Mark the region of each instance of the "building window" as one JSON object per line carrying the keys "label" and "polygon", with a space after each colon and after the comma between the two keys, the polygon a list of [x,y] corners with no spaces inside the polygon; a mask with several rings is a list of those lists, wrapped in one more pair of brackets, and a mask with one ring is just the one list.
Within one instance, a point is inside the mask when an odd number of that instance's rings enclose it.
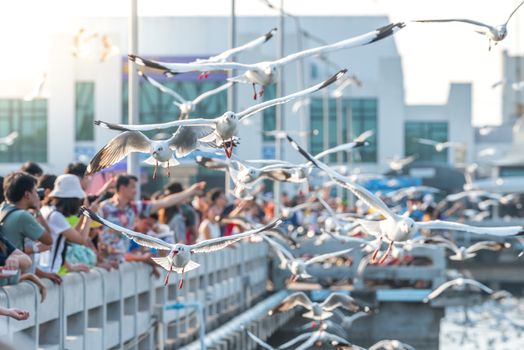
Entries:
{"label": "building window", "polygon": [[2,133],[0,137],[3,137],[14,131],[18,131],[18,136],[15,140],[13,145],[9,146],[6,150],[0,150],[0,162],[7,163],[31,161],[40,162],[47,162],[47,99],[36,99],[28,102],[17,99],[0,99],[0,129]]}
{"label": "building window", "polygon": [[524,176],[524,167],[520,166],[503,166],[499,168],[499,176],[502,177],[512,177],[517,176],[521,177]]}
{"label": "building window", "polygon": [[78,141],[94,141],[94,111],[95,107],[94,94],[95,85],[94,82],[76,82],[75,87],[75,139]]}
{"label": "building window", "polygon": [[[365,147],[359,148],[350,153],[344,153],[343,158],[344,163],[350,160],[355,162],[370,163],[377,161],[377,117],[378,113],[377,102],[376,98],[361,98],[357,99],[349,98],[341,98],[340,103],[342,118],[341,130],[343,143],[349,142],[365,131],[372,130],[376,133],[369,139],[370,145]],[[318,135],[310,135],[310,150],[314,155],[324,150],[324,131],[323,102],[323,98],[312,98],[310,108],[310,122],[311,130],[319,130]],[[337,126],[337,100],[329,97],[329,147],[333,147],[337,145],[337,132],[339,129]],[[329,159],[330,162],[335,162],[337,158],[337,154],[332,154]]]}
{"label": "building window", "polygon": [[[140,96],[139,105],[139,124],[159,123],[177,120],[180,114],[180,110],[173,104],[173,97],[159,90],[145,81],[140,80],[140,85],[139,92]],[[154,79],[160,82],[167,87],[174,90],[184,98],[191,100],[203,93],[207,91],[215,88],[225,83],[224,81],[199,80],[184,81],[162,80],[155,75]],[[224,113],[227,109],[227,91],[223,91],[205,99],[202,103],[197,104],[189,117],[217,117]],[[126,79],[123,82],[123,102],[122,109],[123,113],[122,118],[123,123],[128,123],[128,83]]]}
{"label": "building window", "polygon": [[[263,110],[262,122],[263,126],[263,132],[277,130],[276,129],[276,107],[271,107]],[[264,101],[268,101],[276,98],[276,84],[265,86],[264,91]],[[263,141],[274,141],[274,137],[265,135],[265,133],[263,133]]]}
{"label": "building window", "polygon": [[442,162],[446,163],[448,160],[448,154],[447,149],[441,152],[436,151],[435,147],[418,142],[419,138],[433,140],[439,142],[446,142],[448,139],[448,126],[446,122],[405,122],[405,156],[417,155],[417,160],[426,161]]}

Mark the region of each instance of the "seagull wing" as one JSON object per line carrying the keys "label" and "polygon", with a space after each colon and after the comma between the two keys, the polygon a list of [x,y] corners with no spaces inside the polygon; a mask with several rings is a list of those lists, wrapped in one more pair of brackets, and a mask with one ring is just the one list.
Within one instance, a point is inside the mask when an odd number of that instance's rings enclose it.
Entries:
{"label": "seagull wing", "polygon": [[475,243],[466,249],[467,253],[473,253],[482,250],[486,250],[497,251],[501,250],[504,246],[504,245],[498,242],[492,241],[481,241],[476,243]]}
{"label": "seagull wing", "polygon": [[195,160],[197,164],[206,168],[216,170],[221,170],[223,171],[227,170],[228,166],[227,162],[217,159],[201,156],[197,156]]}
{"label": "seagull wing", "polygon": [[321,161],[316,159],[301,147],[288,135],[287,136],[288,140],[294,148],[302,154],[307,160],[311,162],[317,167],[323,170],[338,184],[354,193],[357,197],[369,206],[374,208],[380,212],[384,216],[396,220],[397,216],[381,199],[377,197],[360,185],[351,183],[350,179],[343,176],[329,167]]}
{"label": "seagull wing", "polygon": [[291,260],[294,260],[295,258],[292,253],[279,243],[271,238],[267,237],[267,235],[263,235],[263,239],[267,241],[270,245],[277,253],[277,254],[282,262],[286,263]]}
{"label": "seagull wing", "polygon": [[448,281],[442,284],[431,292],[425,299],[426,302],[434,299],[441,295],[444,291],[453,286],[458,284],[459,280],[462,280],[460,279],[456,279],[454,280]]}
{"label": "seagull wing", "polygon": [[274,28],[265,34],[260,36],[255,39],[248,42],[243,45],[227,50],[216,56],[210,57],[209,61],[221,62],[226,60],[230,57],[238,53],[252,49],[253,49],[263,44],[269,40],[273,37],[275,31],[277,31],[277,28]]}
{"label": "seagull wing", "polygon": [[490,288],[483,284],[475,280],[471,279],[463,279],[464,283],[476,287],[481,290],[488,294],[492,294],[494,291]]}
{"label": "seagull wing", "polygon": [[320,83],[308,88],[303,90],[286,96],[263,102],[248,108],[237,114],[239,121],[247,117],[265,109],[276,105],[285,103],[300,97],[313,93],[322,89],[328,86],[336,81],[342,77],[347,71],[345,68],[328,79]]}
{"label": "seagull wing", "polygon": [[134,62],[138,65],[167,72],[178,73],[198,71],[207,72],[221,70],[227,70],[240,69],[238,70],[256,69],[257,65],[250,65],[232,62],[227,62],[217,63],[213,62],[209,63],[200,63],[196,62],[186,63],[173,63],[150,60],[134,55],[128,55],[129,60]]}
{"label": "seagull wing", "polygon": [[355,312],[359,311],[360,307],[353,298],[347,295],[340,293],[333,293],[324,300],[321,304],[322,309],[326,311],[331,311],[339,307],[342,307],[348,310]]}
{"label": "seagull wing", "polygon": [[505,23],[507,26],[507,24],[512,17],[516,12],[524,3],[524,1],[522,1],[513,11],[509,16]]}
{"label": "seagull wing", "polygon": [[216,124],[216,119],[195,118],[193,119],[177,120],[169,122],[164,123],[152,124],[120,124],[110,123],[98,120],[97,119],[94,123],[108,129],[124,131],[134,130],[135,131],[164,130],[171,127],[182,126],[206,126],[210,127],[215,128]]}
{"label": "seagull wing", "polygon": [[89,209],[84,207],[80,207],[80,212],[84,215],[101,224],[113,230],[117,231],[121,233],[128,238],[143,246],[163,250],[171,250],[173,246],[170,244],[158,238],[146,235],[130,230],[104,219]]}
{"label": "seagull wing", "polygon": [[417,141],[418,143],[433,146],[435,146],[440,143],[438,142],[437,141],[423,138],[418,138]]}
{"label": "seagull wing", "polygon": [[401,22],[397,23],[392,23],[372,31],[365,34],[340,41],[332,44],[306,50],[289,55],[274,62],[275,65],[281,65],[286,64],[295,60],[319,54],[323,54],[329,52],[344,49],[366,45],[383,39],[393,34],[405,26],[405,24]]}
{"label": "seagull wing", "polygon": [[225,90],[234,85],[234,82],[228,82],[214,89],[205,92],[200,95],[192,101],[194,105],[196,105],[202,101],[210,96],[217,94]]}
{"label": "seagull wing", "polygon": [[202,241],[198,243],[189,246],[191,251],[195,253],[205,253],[214,251],[222,249],[242,239],[275,227],[279,225],[282,221],[281,219],[277,219],[266,225],[261,227],[253,230],[246,231],[242,233],[229,236],[220,237]]}
{"label": "seagull wing", "polygon": [[309,265],[321,262],[327,259],[347,254],[353,250],[353,248],[349,248],[351,249],[347,249],[334,252],[320,255],[314,257],[305,262],[306,265]]}
{"label": "seagull wing", "polygon": [[[279,346],[278,349],[283,349],[288,348],[303,340],[308,339],[305,343],[302,344],[298,347],[294,348],[294,350],[304,350],[310,348],[314,343],[318,337],[319,336],[315,337],[315,332],[308,332],[297,336],[289,341]],[[311,339],[313,339],[312,343]]]}
{"label": "seagull wing", "polygon": [[438,230],[442,230],[459,231],[468,232],[476,234],[486,235],[505,236],[513,236],[523,231],[523,227],[519,226],[495,227],[482,227],[472,226],[454,222],[443,221],[437,220],[422,222],[418,222],[414,223],[421,229]]}
{"label": "seagull wing", "polygon": [[182,103],[186,102],[186,100],[173,90],[165,86],[154,79],[150,77],[140,70],[138,74],[142,76],[146,81],[158,89],[162,92],[167,94],[173,97],[177,102]]}
{"label": "seagull wing", "polygon": [[88,175],[92,174],[117,163],[130,153],[135,152],[150,153],[151,140],[139,131],[125,131],[115,137],[96,154],[91,160],[87,168],[86,174]]}
{"label": "seagull wing", "polygon": [[2,138],[0,138],[0,145],[4,145],[11,146],[19,135],[20,134],[16,131],[14,131]]}
{"label": "seagull wing", "polygon": [[180,158],[188,154],[201,144],[210,145],[212,144],[208,142],[204,143],[198,140],[205,137],[214,132],[214,129],[208,126],[195,126],[191,127],[187,126],[180,126],[170,139],[169,144],[170,148],[174,148],[176,151],[176,156]]}
{"label": "seagull wing", "polygon": [[415,22],[428,23],[432,23],[453,22],[461,22],[484,27],[492,29],[493,27],[487,24],[481,22],[468,19],[434,19],[432,20],[416,20]]}
{"label": "seagull wing", "polygon": [[249,331],[247,331],[248,336],[256,343],[262,347],[263,348],[269,350],[276,350],[268,344],[263,341],[255,335]]}
{"label": "seagull wing", "polygon": [[297,306],[301,306],[307,309],[311,309],[312,303],[311,301],[304,292],[295,292],[287,297],[276,307],[269,312],[272,314],[279,312],[283,312],[292,309]]}

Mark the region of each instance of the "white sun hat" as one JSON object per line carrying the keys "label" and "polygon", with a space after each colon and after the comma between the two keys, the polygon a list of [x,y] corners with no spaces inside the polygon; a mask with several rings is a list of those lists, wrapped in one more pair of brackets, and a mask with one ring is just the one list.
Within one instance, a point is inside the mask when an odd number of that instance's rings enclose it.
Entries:
{"label": "white sun hat", "polygon": [[64,174],[59,176],[58,176],[55,182],[53,191],[49,195],[49,197],[62,198],[77,198],[81,199],[86,197],[85,193],[82,189],[79,178],[75,175],[69,174]]}

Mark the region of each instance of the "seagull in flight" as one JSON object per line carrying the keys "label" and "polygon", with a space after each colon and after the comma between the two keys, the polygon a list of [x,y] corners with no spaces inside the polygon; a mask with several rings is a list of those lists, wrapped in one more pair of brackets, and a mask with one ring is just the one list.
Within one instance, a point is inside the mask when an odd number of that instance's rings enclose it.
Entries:
{"label": "seagull in flight", "polygon": [[395,242],[404,242],[411,239],[418,230],[443,230],[468,232],[481,235],[508,236],[513,236],[523,231],[523,227],[519,226],[495,227],[477,227],[449,221],[433,220],[422,222],[416,222],[410,218],[407,212],[402,215],[398,215],[390,208],[378,197],[373,194],[364,187],[350,181],[350,179],[338,173],[322,162],[316,159],[299,145],[288,135],[288,139],[293,147],[318,168],[324,171],[333,180],[339,185],[349,190],[359,199],[367,205],[375,209],[386,219],[378,221],[371,221],[362,219],[358,220],[362,227],[370,234],[378,236],[379,242],[377,249],[373,254],[372,258],[374,261],[383,238],[390,242],[386,252],[382,257],[380,263],[384,262],[391,250]]}
{"label": "seagull in flight", "polygon": [[448,142],[439,142],[434,140],[422,138],[418,138],[417,141],[418,143],[426,145],[433,146],[437,152],[441,152],[447,148],[449,148],[458,147],[456,148],[464,147],[463,143],[447,141]]}
{"label": "seagull in flight", "polygon": [[19,134],[17,131],[13,131],[6,136],[0,138],[0,148],[1,150],[5,150],[8,148],[6,147],[12,146],[17,138],[18,138]]}
{"label": "seagull in flight", "polygon": [[278,60],[261,62],[253,64],[246,64],[233,62],[205,63],[175,63],[161,62],[150,60],[134,55],[128,55],[129,59],[139,65],[163,71],[166,74],[173,74],[196,71],[205,72],[220,70],[243,70],[243,74],[229,79],[241,83],[252,84],[254,92],[253,99],[257,98],[256,84],[261,86],[259,96],[263,96],[264,87],[275,82],[277,69],[281,66],[297,60],[312,56],[342,49],[346,49],[370,44],[388,37],[392,35],[406,25],[402,22],[397,23],[392,23],[362,35],[343,40],[336,43],[305,50],[291,54]]}
{"label": "seagull in flight", "polygon": [[387,161],[388,165],[390,169],[396,172],[400,172],[403,168],[411,163],[416,160],[417,156],[418,155],[413,155],[403,158],[394,158]]}
{"label": "seagull in flight", "polygon": [[329,318],[333,315],[333,311],[339,307],[344,308],[352,312],[357,312],[361,310],[369,311],[369,307],[363,307],[359,304],[353,298],[348,295],[340,293],[331,293],[322,303],[312,302],[304,292],[295,292],[287,297],[277,306],[268,312],[269,315],[287,311],[296,307],[297,306],[301,306],[307,309],[309,311],[301,316],[303,317],[321,321]]}
{"label": "seagull in flight", "polygon": [[338,72],[327,80],[298,92],[282,97],[260,103],[250,107],[238,113],[230,111],[225,112],[222,116],[209,119],[201,118],[171,121],[171,122],[157,124],[127,125],[109,123],[96,120],[95,124],[111,129],[122,130],[134,130],[138,131],[159,130],[177,126],[205,127],[205,130],[213,129],[211,133],[198,139],[203,142],[216,142],[218,146],[223,146],[228,158],[231,157],[235,143],[234,139],[237,135],[239,122],[265,109],[276,105],[285,103],[320,90],[328,86],[344,76],[347,70],[345,69]]}
{"label": "seagull in flight", "polygon": [[143,77],[146,81],[152,85],[157,88],[162,92],[167,94],[173,97],[174,99],[173,103],[180,109],[180,113],[179,120],[187,119],[190,113],[194,110],[196,106],[205,99],[226,90],[234,84],[234,82],[228,82],[214,89],[205,92],[192,100],[187,100],[185,99],[175,91],[165,86],[154,79],[148,76],[143,72],[139,70],[138,74]]}
{"label": "seagull in flight", "polygon": [[45,91],[44,88],[46,86],[47,80],[47,73],[44,73],[34,86],[32,90],[22,98],[25,102],[32,101],[39,98],[46,99],[50,97],[50,96],[49,92]]}
{"label": "seagull in flight", "polygon": [[416,20],[415,22],[431,23],[446,22],[461,22],[474,25],[483,28],[475,31],[476,32],[487,37],[489,41],[489,50],[491,50],[492,41],[495,45],[504,39],[507,35],[507,25],[512,17],[516,12],[524,3],[523,0],[512,12],[504,23],[500,25],[495,26],[491,25],[481,22],[469,19],[443,19],[421,20]]}
{"label": "seagull in flight", "polygon": [[471,258],[475,257],[477,252],[481,250],[485,250],[498,251],[502,250],[505,246],[505,244],[493,241],[480,241],[475,243],[468,247],[460,246],[462,247],[457,246],[454,242],[439,236],[435,236],[433,237],[429,237],[424,241],[428,243],[430,242],[436,245],[442,246],[448,249],[454,253],[449,258],[454,261],[464,261]]}
{"label": "seagull in flight", "polygon": [[472,279],[468,279],[460,277],[460,278],[445,282],[431,292],[422,302],[426,303],[436,298],[449,288],[452,288],[456,290],[465,290],[466,286],[471,286],[476,288],[488,294],[492,294],[494,292],[492,289],[477,281]]}
{"label": "seagull in flight", "polygon": [[[168,169],[168,177],[169,175],[169,167],[179,165],[178,160],[173,156],[181,157],[190,153],[199,142],[195,139],[191,141],[187,139],[187,132],[191,130],[179,130],[169,138],[161,140],[152,140],[139,131],[124,131],[109,141],[91,160],[88,166],[86,174],[93,174],[117,163],[133,152],[147,153],[151,156],[144,162],[155,166],[153,177],[155,180],[159,164],[163,167]],[[212,147],[212,143],[201,143],[202,146],[207,146]]]}
{"label": "seagull in flight", "polygon": [[327,259],[347,254],[352,251],[352,248],[316,256],[306,261],[302,259],[294,257],[292,253],[276,241],[264,235],[263,239],[267,241],[275,252],[280,260],[280,268],[286,268],[292,273],[291,282],[295,281],[299,278],[311,278],[312,276],[307,273],[307,267],[313,264],[319,263]]}
{"label": "seagull in flight", "polygon": [[122,234],[142,246],[166,251],[170,251],[168,255],[164,257],[152,257],[153,261],[168,271],[164,282],[164,286],[168,285],[170,273],[174,271],[181,274],[181,279],[178,287],[182,289],[184,278],[184,272],[199,268],[199,264],[190,259],[193,254],[213,252],[224,248],[243,239],[251,236],[274,228],[282,223],[282,219],[277,219],[264,226],[237,234],[205,240],[191,245],[181,244],[172,244],[155,237],[150,236],[127,229],[104,219],[89,209],[82,207],[80,210],[82,214],[101,224]]}

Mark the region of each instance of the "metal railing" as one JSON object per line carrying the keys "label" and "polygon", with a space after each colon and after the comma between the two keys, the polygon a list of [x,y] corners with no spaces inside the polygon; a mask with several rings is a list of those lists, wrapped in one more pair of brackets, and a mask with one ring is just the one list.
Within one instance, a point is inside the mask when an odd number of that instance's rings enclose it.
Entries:
{"label": "metal railing", "polygon": [[47,299],[41,304],[38,289],[32,283],[24,282],[17,285],[0,288],[0,306],[26,309],[31,313],[26,321],[18,321],[5,317],[0,318],[0,336],[15,345],[21,338],[30,339],[32,349],[149,349],[157,348],[159,343],[165,344],[167,348],[178,347],[189,343],[198,337],[198,315],[190,308],[167,310],[164,305],[190,302],[202,304],[206,317],[206,329],[211,330],[248,308],[265,294],[268,272],[267,265],[268,247],[263,243],[244,243],[209,254],[196,254],[192,258],[202,266],[186,274],[186,282],[183,289],[179,289],[175,279],[166,287],[162,286],[163,278],[154,278],[148,265],[137,263],[126,263],[121,265],[118,270],[108,271],[96,268],[87,273],[72,273],[64,276],[61,286],[55,286],[48,280],[43,281],[47,288]]}

